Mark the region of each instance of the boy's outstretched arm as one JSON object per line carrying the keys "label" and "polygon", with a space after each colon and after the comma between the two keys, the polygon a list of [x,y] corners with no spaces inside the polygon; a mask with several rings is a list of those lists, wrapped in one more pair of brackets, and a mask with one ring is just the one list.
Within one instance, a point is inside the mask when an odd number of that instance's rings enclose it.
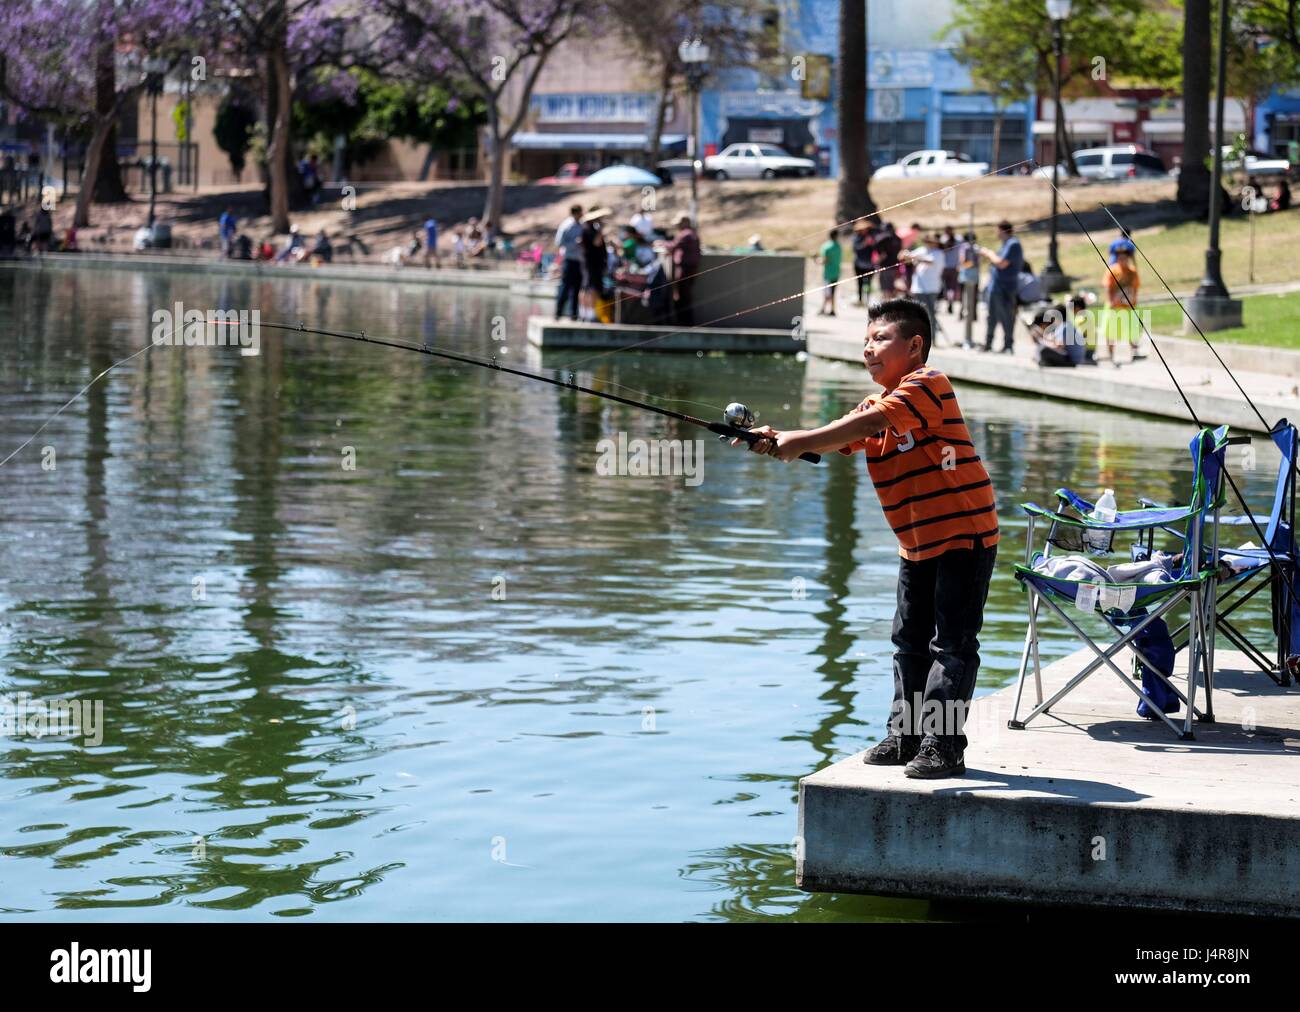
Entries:
{"label": "boy's outstretched arm", "polygon": [[[754,434],[769,437],[748,446],[751,450],[773,456],[786,462],[798,459],[803,452],[822,453],[830,452],[875,435],[887,427],[888,423],[884,415],[877,406],[854,412],[817,429],[776,431],[767,425],[751,430]],[[740,440],[733,440],[731,445],[740,445]]]}

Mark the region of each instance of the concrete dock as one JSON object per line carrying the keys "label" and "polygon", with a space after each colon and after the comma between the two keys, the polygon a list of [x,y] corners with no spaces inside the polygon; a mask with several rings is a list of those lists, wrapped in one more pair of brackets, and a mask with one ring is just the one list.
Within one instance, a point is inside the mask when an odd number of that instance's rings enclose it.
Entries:
{"label": "concrete dock", "polygon": [[[808,891],[968,899],[1300,918],[1300,688],[1279,688],[1237,652],[1219,650],[1214,700],[1216,723],[1195,725],[1196,741],[1178,742],[1166,727],[1136,717],[1136,697],[1114,674],[1099,671],[1024,731],[1008,730],[1016,683],[975,700],[968,723],[967,776],[937,781],[908,780],[900,767],[867,766],[860,752],[800,780],[798,885]],[[1060,685],[1091,656],[1082,650],[1044,669],[1044,692]],[[1032,677],[1024,690],[1026,704],[1034,698]],[[1127,671],[1127,650],[1117,662]]]}
{"label": "concrete dock", "polygon": [[[1097,365],[1071,369],[1039,367],[1026,328],[1017,325],[1016,354],[985,353],[959,347],[963,326],[952,315],[940,314],[940,323],[950,334],[941,337],[932,351],[930,363],[947,374],[950,379],[1143,414],[1188,421],[1188,411],[1156,354],[1148,348],[1148,357],[1134,361],[1127,346],[1118,351],[1118,365],[1104,359]],[[1215,356],[1199,337],[1190,339],[1156,334],[1154,339],[1197,414],[1205,423],[1256,432],[1267,432]],[[1284,349],[1222,343],[1214,347],[1270,423],[1296,414],[1300,393],[1300,353]],[[866,326],[865,312],[851,310],[836,318],[818,318],[808,324],[807,349],[810,356],[860,365]],[[975,341],[983,342],[983,320],[975,329]]]}
{"label": "concrete dock", "polygon": [[805,342],[794,336],[790,329],[681,327],[599,323],[567,320],[558,321],[535,314],[528,319],[527,339],[530,344],[546,350],[573,349],[685,352],[794,353],[805,350]]}

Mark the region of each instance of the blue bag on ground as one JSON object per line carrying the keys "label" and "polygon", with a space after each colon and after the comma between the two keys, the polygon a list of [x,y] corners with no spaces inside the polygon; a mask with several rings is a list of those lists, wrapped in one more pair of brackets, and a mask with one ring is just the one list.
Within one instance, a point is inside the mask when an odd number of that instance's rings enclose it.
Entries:
{"label": "blue bag on ground", "polygon": [[[1154,619],[1133,639],[1133,644],[1154,665],[1164,672],[1171,673],[1174,665],[1175,650],[1168,627],[1163,619]],[[1177,694],[1144,663],[1139,662],[1142,679],[1143,690],[1166,714],[1175,713],[1179,710],[1181,702]],[[1139,716],[1149,719],[1158,719],[1156,714],[1152,713],[1145,700],[1139,700],[1137,711]],[[1145,612],[1131,616],[1128,626],[1134,626],[1145,617]]]}

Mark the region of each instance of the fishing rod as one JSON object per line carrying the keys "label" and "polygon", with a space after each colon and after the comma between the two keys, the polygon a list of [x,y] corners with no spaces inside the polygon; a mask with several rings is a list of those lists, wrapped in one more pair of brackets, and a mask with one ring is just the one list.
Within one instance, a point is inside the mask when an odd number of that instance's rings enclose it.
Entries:
{"label": "fishing rod", "polygon": [[[1228,468],[1224,468],[1222,472],[1268,556],[1271,568],[1285,589],[1293,607],[1300,603],[1300,597],[1284,564],[1278,557]],[[1194,319],[1147,256],[1137,245],[1130,233],[1126,232],[1135,249],[1152,270],[1222,366],[1267,431],[1274,432],[1282,422],[1270,428],[1260,411]],[[1120,284],[1119,290],[1133,315],[1146,336],[1187,409],[1194,423],[1199,427],[1204,427],[1150,331],[1138,312],[1126,288]],[[1081,231],[1108,270],[1110,266],[1091,234],[1059,188],[1049,181]],[[1108,215],[1118,228],[1123,228],[1113,214],[1103,205]]]}
{"label": "fishing rod", "polygon": [[[709,421],[692,415],[582,385],[576,381],[576,373],[570,371],[567,380],[548,376],[501,364],[494,355],[490,361],[470,355],[382,338],[370,337],[363,331],[356,333],[309,328],[304,323],[292,324],[260,321],[260,327],[289,332],[306,333],[420,353],[434,357],[494,370],[546,383],[563,389],[576,391],[650,412],[708,430],[723,439],[739,439],[752,446],[765,438],[750,431],[755,421],[755,414],[741,402],[731,402],[724,410],[724,422]],[[819,453],[803,453],[800,458],[816,465],[822,459]]]}

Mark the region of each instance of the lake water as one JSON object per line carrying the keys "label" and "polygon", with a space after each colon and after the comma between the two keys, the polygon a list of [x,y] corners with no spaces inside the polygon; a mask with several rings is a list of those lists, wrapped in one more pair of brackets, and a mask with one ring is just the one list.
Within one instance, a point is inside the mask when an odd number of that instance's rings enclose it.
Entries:
{"label": "lake water", "polygon": [[[385,348],[263,330],[261,353],[160,347],[137,356],[94,385],[0,471],[0,694],[102,701],[103,743],[19,736],[0,739],[0,911],[40,919],[847,920],[933,917],[927,902],[800,893],[791,856],[799,778],[878,739],[887,713],[897,552],[860,459],[784,465],[730,448],[684,424],[508,375]],[[259,308],[263,318],[394,336],[537,368],[522,339],[529,304],[505,296],[410,285],[262,281],[153,272],[0,270],[0,460],[97,373],[146,346],[155,308]],[[1024,632],[1024,603],[1009,569],[1025,552],[1017,502],[1048,502],[1058,485],[1174,499],[1188,487],[1191,427],[959,387],[964,413],[996,485],[1004,533],[982,638],[981,694],[1012,679]],[[776,425],[836,418],[869,388],[862,369],[771,357],[681,357],[629,352],[575,365],[585,382],[653,392],[681,410],[715,419],[729,400],[743,400]],[[701,480],[598,474],[599,441],[626,437],[705,438]],[[1261,449],[1257,471],[1242,474],[1255,502],[1268,501],[1273,460]],[[1048,655],[1073,648],[1053,631]]]}

